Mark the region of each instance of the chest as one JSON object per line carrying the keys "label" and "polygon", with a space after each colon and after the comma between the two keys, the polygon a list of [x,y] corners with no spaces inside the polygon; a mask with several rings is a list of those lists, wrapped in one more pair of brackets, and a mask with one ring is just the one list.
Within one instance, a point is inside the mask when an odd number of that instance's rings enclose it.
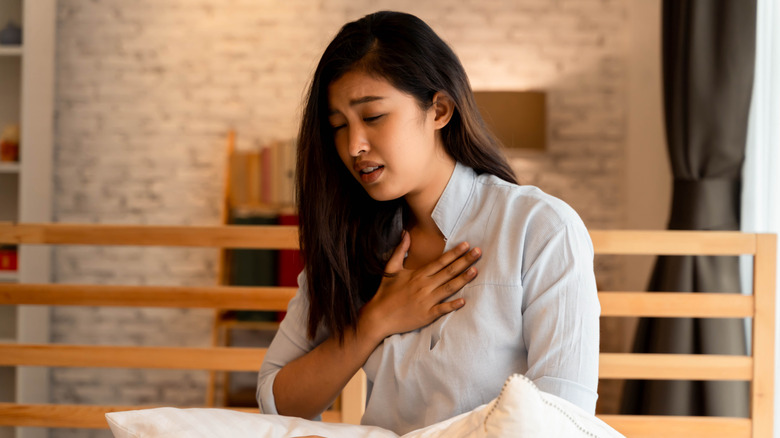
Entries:
{"label": "chest", "polygon": [[410,232],[411,242],[404,264],[405,268],[410,269],[418,269],[434,261],[441,256],[444,251],[446,242],[442,236],[428,235],[421,233],[412,232]]}
{"label": "chest", "polygon": [[[403,417],[412,419],[433,415],[439,418],[448,418],[487,402],[497,395],[507,375],[527,371],[527,350],[523,335],[523,317],[520,307],[523,290],[516,286],[477,284],[460,290],[456,295],[465,298],[468,305],[439,319],[433,323],[415,331],[390,336],[373,352],[363,367],[370,383],[370,390],[367,415],[386,415],[402,406]],[[383,400],[392,400],[391,409],[381,405]],[[430,424],[429,418],[421,423]]]}

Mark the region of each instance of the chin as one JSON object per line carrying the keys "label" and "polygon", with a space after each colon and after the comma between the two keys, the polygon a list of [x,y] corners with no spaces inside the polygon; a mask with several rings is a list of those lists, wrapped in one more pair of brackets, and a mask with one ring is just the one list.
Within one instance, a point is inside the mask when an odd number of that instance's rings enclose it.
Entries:
{"label": "chin", "polygon": [[384,202],[396,200],[402,197],[400,196],[377,196],[370,193],[369,192],[369,196],[374,200],[380,202]]}
{"label": "chin", "polygon": [[389,193],[385,191],[377,190],[371,190],[371,188],[366,188],[364,187],[368,195],[374,200],[379,202],[383,202],[396,200],[403,197],[403,194],[393,193]]}

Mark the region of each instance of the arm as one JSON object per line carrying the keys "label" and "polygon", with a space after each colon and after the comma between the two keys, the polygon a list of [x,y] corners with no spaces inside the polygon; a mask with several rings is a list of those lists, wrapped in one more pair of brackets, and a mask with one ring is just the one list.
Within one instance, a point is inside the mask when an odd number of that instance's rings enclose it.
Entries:
{"label": "arm", "polygon": [[599,316],[600,312],[593,269],[593,250],[588,233],[581,221],[577,219],[567,222],[528,254],[529,259],[525,261],[523,284],[525,292],[523,307],[523,332],[528,351],[528,370],[526,374],[541,390],[560,396],[590,412],[594,412],[597,397],[599,340]]}
{"label": "arm", "polygon": [[[347,330],[342,344],[332,335],[311,349],[297,348],[298,355],[288,361],[281,360],[273,376],[261,369],[261,378],[258,395],[263,412],[312,418],[320,414],[330,405],[353,375],[366,361],[377,346],[388,336],[413,330],[429,324],[441,316],[463,306],[464,300],[442,301],[459,290],[476,276],[476,268],[467,269],[480,257],[479,249],[470,250],[467,244],[462,244],[444,254],[434,262],[416,271],[403,269],[403,258],[410,245],[410,240],[407,232],[389,261],[386,270],[393,276],[385,277],[373,299],[362,308],[356,331]],[[299,332],[304,332],[306,312],[297,311]],[[275,339],[268,353],[267,359],[276,360]],[[295,339],[289,338],[287,344],[301,344],[300,334]],[[272,404],[266,400],[272,400],[274,411],[263,406]],[[268,375],[272,382],[269,388]]]}

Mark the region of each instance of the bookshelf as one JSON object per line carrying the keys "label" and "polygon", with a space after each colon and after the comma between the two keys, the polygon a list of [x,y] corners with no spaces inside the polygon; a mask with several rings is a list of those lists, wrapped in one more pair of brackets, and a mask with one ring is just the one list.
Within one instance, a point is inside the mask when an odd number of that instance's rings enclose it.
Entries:
{"label": "bookshelf", "polygon": [[[272,224],[297,225],[297,217],[293,205],[293,183],[295,163],[295,147],[292,141],[277,141],[236,150],[236,133],[229,132],[226,143],[226,164],[222,212],[222,223],[247,226]],[[302,268],[297,251],[280,251],[245,249],[224,249],[219,252],[218,283],[224,285],[257,286],[297,286],[297,274]],[[257,312],[218,310],[215,314],[212,336],[212,346],[238,346],[267,347],[275,334],[282,315],[272,312]],[[211,406],[256,407],[255,394],[257,373],[237,373],[211,372],[207,392],[207,404]]]}

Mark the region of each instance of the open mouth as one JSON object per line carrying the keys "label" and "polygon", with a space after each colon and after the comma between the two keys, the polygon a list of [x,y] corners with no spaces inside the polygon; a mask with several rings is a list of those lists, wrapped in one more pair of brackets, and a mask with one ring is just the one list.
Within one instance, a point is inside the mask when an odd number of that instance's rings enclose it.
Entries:
{"label": "open mouth", "polygon": [[385,166],[377,166],[375,167],[367,167],[359,171],[359,172],[361,175],[365,175],[370,174],[384,167]]}
{"label": "open mouth", "polygon": [[373,183],[379,179],[383,172],[385,166],[376,166],[366,167],[358,171],[359,179],[364,183]]}

